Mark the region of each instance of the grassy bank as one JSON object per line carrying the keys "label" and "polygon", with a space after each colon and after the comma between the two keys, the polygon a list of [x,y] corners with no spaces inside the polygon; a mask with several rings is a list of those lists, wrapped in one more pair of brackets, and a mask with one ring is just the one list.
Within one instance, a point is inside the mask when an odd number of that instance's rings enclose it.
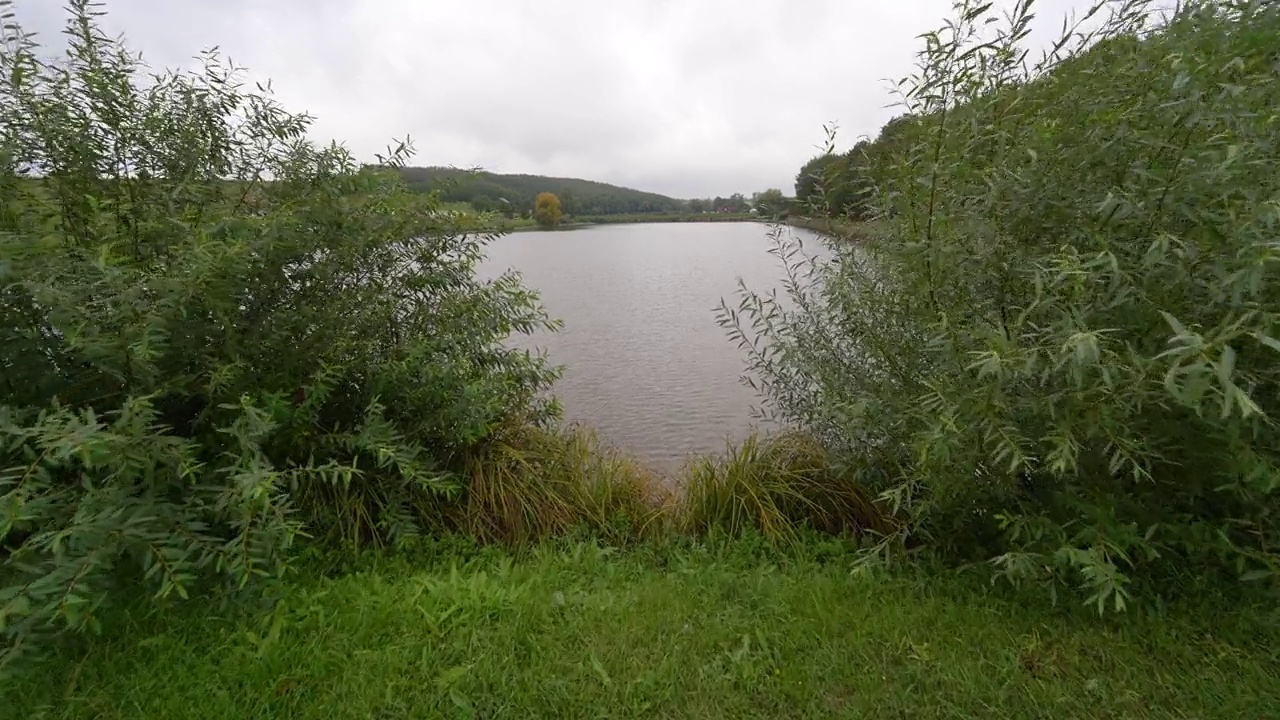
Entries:
{"label": "grassy bank", "polygon": [[1215,614],[1211,633],[1191,607],[1109,626],[1088,613],[1072,614],[1001,597],[985,585],[944,574],[927,580],[850,573],[848,557],[837,545],[809,546],[805,557],[771,555],[749,540],[732,544],[645,546],[624,555],[589,544],[542,546],[516,558],[501,551],[430,550],[430,560],[383,560],[354,574],[290,585],[273,613],[234,617],[204,606],[159,621],[138,615],[123,621],[126,632],[81,653],[71,651],[4,691],[0,704],[27,718],[98,718],[643,717],[913,717],[1121,718],[1264,717],[1280,704],[1274,631],[1264,631],[1250,609]]}

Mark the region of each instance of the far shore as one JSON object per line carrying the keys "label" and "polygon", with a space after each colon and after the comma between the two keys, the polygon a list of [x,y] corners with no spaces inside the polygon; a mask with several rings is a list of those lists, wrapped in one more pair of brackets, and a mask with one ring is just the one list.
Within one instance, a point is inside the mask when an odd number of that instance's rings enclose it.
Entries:
{"label": "far shore", "polygon": [[612,224],[676,223],[719,222],[740,222],[763,221],[759,216],[747,213],[636,213],[615,215],[585,216],[574,218],[567,222],[562,222],[551,228],[545,228],[528,219],[506,220],[497,227],[504,232],[544,231],[571,230],[594,226]]}
{"label": "far shore", "polygon": [[504,233],[519,232],[550,232],[567,231],[612,224],[735,222],[757,222],[763,224],[778,222],[793,227],[805,229],[827,236],[848,236],[854,234],[855,227],[859,224],[852,221],[817,217],[791,216],[779,221],[751,214],[707,213],[697,214],[685,213],[681,214],[636,214],[586,217],[558,224],[550,228],[540,226],[530,220],[507,221],[496,226],[497,230]]}

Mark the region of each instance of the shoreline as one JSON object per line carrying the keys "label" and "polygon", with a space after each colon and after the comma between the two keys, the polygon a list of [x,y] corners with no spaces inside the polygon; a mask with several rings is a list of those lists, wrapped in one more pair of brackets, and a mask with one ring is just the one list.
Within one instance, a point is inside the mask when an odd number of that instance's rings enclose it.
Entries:
{"label": "shoreline", "polygon": [[627,224],[703,223],[752,222],[768,222],[764,219],[751,214],[711,214],[686,214],[636,214],[605,216],[584,216],[571,222],[562,223],[550,228],[545,228],[531,222],[523,222],[516,224],[508,222],[498,225],[497,229],[502,232],[524,232],[535,231],[552,232],[604,225]]}
{"label": "shoreline", "polygon": [[702,218],[695,216],[628,216],[624,219],[612,219],[594,218],[578,222],[563,223],[551,228],[545,228],[535,224],[503,225],[492,227],[493,231],[501,234],[531,232],[556,232],[577,230],[606,225],[637,224],[681,224],[750,222],[765,225],[778,224],[811,231],[830,238],[849,238],[859,235],[859,229],[867,223],[845,220],[833,220],[829,218],[794,216],[775,220],[756,216],[733,215]]}

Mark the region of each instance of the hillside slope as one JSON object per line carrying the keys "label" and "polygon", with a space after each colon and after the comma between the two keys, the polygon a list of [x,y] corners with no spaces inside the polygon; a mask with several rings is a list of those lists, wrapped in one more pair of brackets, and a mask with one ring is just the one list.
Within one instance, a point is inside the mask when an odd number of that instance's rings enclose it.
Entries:
{"label": "hillside slope", "polygon": [[422,191],[437,190],[446,201],[471,203],[479,210],[501,210],[508,206],[520,214],[531,210],[538,192],[553,192],[559,197],[565,212],[575,215],[605,215],[629,213],[672,212],[685,209],[682,201],[665,196],[588,180],[519,174],[503,174],[443,167],[408,167],[401,171],[410,187]]}

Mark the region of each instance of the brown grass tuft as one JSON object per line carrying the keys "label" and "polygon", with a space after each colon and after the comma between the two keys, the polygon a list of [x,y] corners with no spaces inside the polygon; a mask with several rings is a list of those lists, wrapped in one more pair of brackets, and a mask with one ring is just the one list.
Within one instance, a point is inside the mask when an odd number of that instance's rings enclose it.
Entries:
{"label": "brown grass tuft", "polygon": [[826,452],[810,437],[795,432],[771,436],[750,435],[737,445],[729,445],[723,455],[698,458],[689,467],[685,491],[678,512],[680,526],[687,532],[704,533],[715,528],[737,534],[750,527],[773,539],[791,538],[799,528],[806,526],[831,533],[874,531],[885,532],[892,528],[891,520],[862,487],[832,465]]}
{"label": "brown grass tuft", "polygon": [[516,426],[505,429],[466,459],[465,528],[480,539],[514,544],[561,534],[576,528],[588,529],[615,543],[650,533],[662,524],[663,494],[658,476],[613,448],[601,443],[594,432],[576,425],[550,430],[531,426]]}

